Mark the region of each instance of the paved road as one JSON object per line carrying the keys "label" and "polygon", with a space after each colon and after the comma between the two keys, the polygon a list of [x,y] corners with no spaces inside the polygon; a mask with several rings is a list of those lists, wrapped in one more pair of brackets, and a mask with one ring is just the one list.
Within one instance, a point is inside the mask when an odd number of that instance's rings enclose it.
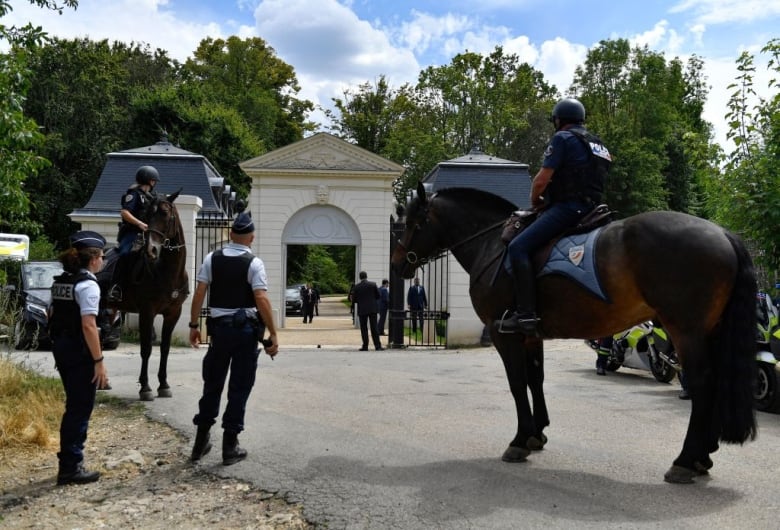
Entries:
{"label": "paved road", "polygon": [[[780,416],[758,413],[759,439],[742,447],[724,446],[714,457],[712,475],[691,486],[668,485],[661,478],[681,447],[690,403],[677,400],[678,386],[656,383],[648,373],[626,370],[604,377],[595,376],[593,353],[579,341],[548,341],[546,392],[552,420],[547,448],[522,464],[504,464],[499,458],[515,431],[514,407],[499,358],[491,349],[452,351],[409,351],[359,352],[350,347],[284,349],[274,362],[263,356],[256,387],[248,406],[248,425],[240,440],[250,453],[248,461],[226,468],[220,465],[218,450],[207,456],[202,465],[219,474],[240,477],[304,503],[306,518],[329,528],[641,528],[778,528],[780,523],[777,488],[780,465]],[[149,413],[193,437],[192,420],[200,390],[200,360],[204,350],[178,348],[172,354],[169,370],[174,397],[149,403]],[[135,399],[140,361],[130,347],[106,353],[114,395]],[[29,360],[47,371],[49,353],[31,353]],[[156,372],[156,353],[151,366]]]}

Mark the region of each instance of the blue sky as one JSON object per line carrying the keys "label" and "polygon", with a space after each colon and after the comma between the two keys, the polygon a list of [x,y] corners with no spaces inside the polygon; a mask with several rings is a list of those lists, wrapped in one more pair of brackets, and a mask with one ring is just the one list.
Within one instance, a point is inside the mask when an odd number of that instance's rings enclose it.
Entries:
{"label": "blue sky", "polygon": [[[735,61],[743,49],[756,52],[772,38],[780,36],[780,0],[681,0],[636,2],[553,0],[419,0],[414,2],[405,0],[80,0],[78,9],[59,16],[28,4],[25,0],[12,0],[14,11],[1,22],[10,25],[31,21],[56,36],[143,42],[168,51],[171,56],[184,61],[204,37],[260,36],[277,51],[279,57],[294,67],[302,88],[301,96],[326,107],[346,89],[386,74],[392,86],[415,81],[419,72],[427,66],[447,64],[455,54],[468,50],[488,54],[498,44],[538,69],[565,94],[576,66],[583,63],[587,50],[601,40],[619,37],[684,60],[692,53],[703,58],[711,92],[704,116],[715,126],[716,140],[725,145],[727,85],[736,79]],[[759,82],[768,79],[759,61]],[[322,112],[315,112],[311,119],[323,122]]]}

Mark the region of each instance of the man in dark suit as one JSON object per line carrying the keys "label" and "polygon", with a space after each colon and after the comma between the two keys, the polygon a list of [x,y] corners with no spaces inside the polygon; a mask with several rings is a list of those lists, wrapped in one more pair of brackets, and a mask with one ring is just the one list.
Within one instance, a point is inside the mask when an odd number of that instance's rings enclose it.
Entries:
{"label": "man in dark suit", "polygon": [[357,309],[360,325],[362,341],[362,346],[359,351],[368,351],[368,334],[370,325],[371,335],[376,351],[383,350],[377,331],[377,323],[378,301],[380,297],[379,290],[375,282],[371,282],[367,280],[367,274],[364,270],[359,273],[360,281],[355,285],[352,291],[352,302],[357,304]]}
{"label": "man in dark suit", "polygon": [[385,335],[385,323],[389,308],[389,281],[383,278],[381,287],[379,289],[380,293],[379,306],[379,313],[377,327],[379,336]]}
{"label": "man in dark suit", "polygon": [[419,277],[414,279],[414,285],[411,286],[407,294],[407,303],[411,314],[412,324],[412,332],[416,334],[418,321],[421,333],[423,329],[424,311],[428,305],[427,299],[424,287],[420,285]]}

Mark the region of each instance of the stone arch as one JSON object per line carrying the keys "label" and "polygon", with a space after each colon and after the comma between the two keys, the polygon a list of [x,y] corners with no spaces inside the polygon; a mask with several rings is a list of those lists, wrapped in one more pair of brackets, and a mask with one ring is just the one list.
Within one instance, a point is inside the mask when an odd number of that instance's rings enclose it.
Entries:
{"label": "stone arch", "polygon": [[294,214],[287,222],[282,233],[282,244],[287,245],[294,244],[305,245],[309,244],[326,245],[343,245],[360,246],[361,242],[360,230],[352,217],[340,208],[330,205],[311,205],[303,208]]}

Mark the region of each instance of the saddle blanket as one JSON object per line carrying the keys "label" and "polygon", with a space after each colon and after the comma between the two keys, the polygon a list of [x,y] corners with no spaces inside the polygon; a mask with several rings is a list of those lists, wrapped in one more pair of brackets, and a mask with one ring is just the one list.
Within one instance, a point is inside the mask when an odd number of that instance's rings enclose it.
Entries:
{"label": "saddle blanket", "polygon": [[596,242],[603,227],[600,227],[593,231],[581,234],[565,235],[552,246],[549,257],[536,277],[540,277],[552,274],[561,274],[578,283],[602,300],[609,301],[603,290],[596,270],[595,249]]}

